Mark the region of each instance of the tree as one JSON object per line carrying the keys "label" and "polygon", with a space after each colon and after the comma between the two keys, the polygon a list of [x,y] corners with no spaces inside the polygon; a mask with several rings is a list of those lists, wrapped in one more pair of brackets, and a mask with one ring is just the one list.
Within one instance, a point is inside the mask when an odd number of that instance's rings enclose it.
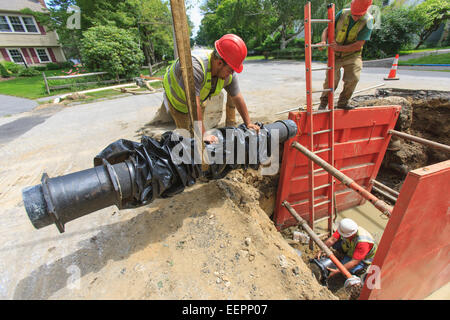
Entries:
{"label": "tree", "polygon": [[408,46],[412,42],[414,34],[420,29],[420,25],[412,18],[413,13],[413,9],[409,7],[403,7],[399,8],[389,8],[382,13],[381,18],[381,28],[373,31],[370,41],[367,41],[364,47],[363,56],[365,58],[384,58],[388,56],[396,54],[400,49]]}
{"label": "tree", "polygon": [[218,38],[227,33],[233,33],[239,35],[246,43],[249,50],[257,46],[264,41],[268,31],[273,29],[273,24],[274,20],[269,2],[261,0],[208,0],[201,9],[204,15],[196,40],[197,43],[205,45],[212,45]]}
{"label": "tree", "polygon": [[427,0],[422,3],[416,6],[414,12],[413,19],[423,27],[418,34],[419,36],[419,41],[415,49],[418,49],[427,39],[430,35],[440,27],[442,23],[446,22],[450,17],[450,0]]}
{"label": "tree", "polygon": [[84,63],[91,70],[105,71],[116,78],[125,77],[129,78],[138,75],[144,59],[143,54],[137,42],[137,39],[134,33],[126,30],[120,29],[114,26],[95,26],[82,33],[83,35],[81,51]]}

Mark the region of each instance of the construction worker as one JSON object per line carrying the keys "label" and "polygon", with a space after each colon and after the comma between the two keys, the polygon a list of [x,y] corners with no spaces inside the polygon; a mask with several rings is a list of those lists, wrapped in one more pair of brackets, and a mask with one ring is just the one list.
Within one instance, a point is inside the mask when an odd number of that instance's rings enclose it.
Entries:
{"label": "construction worker", "polygon": [[[370,233],[360,226],[357,225],[356,222],[349,218],[345,218],[340,221],[336,232],[324,242],[327,247],[331,247],[344,257],[340,260],[342,263],[351,274],[362,274],[372,262],[372,261],[377,249],[377,245],[374,239]],[[328,268],[330,272],[329,278],[341,272],[338,269]],[[319,252],[318,259],[322,256],[322,252]]]}
{"label": "construction worker", "polygon": [[[359,81],[362,68],[362,52],[365,42],[370,39],[373,27],[374,19],[367,11],[372,4],[372,0],[352,0],[350,9],[347,8],[342,10],[336,15],[335,24],[335,42],[328,45],[335,50],[335,71],[334,75],[335,79],[334,85],[334,89],[336,89],[340,80],[342,67],[344,70],[343,80],[344,85],[337,104],[337,108],[347,109],[354,109],[348,103]],[[326,109],[328,102],[328,92],[323,92],[320,101],[319,109]],[[319,44],[326,45],[328,27],[322,32],[322,40]],[[326,77],[323,88],[329,90],[328,77]]]}
{"label": "construction worker", "polygon": [[[243,70],[243,62],[247,54],[247,48],[243,40],[238,36],[234,34],[226,34],[215,42],[215,50],[203,57],[193,56],[192,61],[194,73],[195,91],[197,106],[202,108],[202,115],[206,106],[205,102],[210,97],[219,95],[222,89],[226,89],[228,97],[232,102],[227,101],[227,109],[233,109],[236,107],[244,122],[247,128],[259,131],[259,126],[255,124],[251,123],[246,104],[242,94],[240,91],[236,74]],[[187,108],[181,69],[178,59],[167,70],[163,80],[164,90],[164,105],[169,111],[176,124],[176,127],[188,130],[190,125],[190,120]],[[227,125],[235,125],[234,110],[227,110]],[[218,142],[217,137],[213,136],[207,136],[203,139],[208,142]]]}

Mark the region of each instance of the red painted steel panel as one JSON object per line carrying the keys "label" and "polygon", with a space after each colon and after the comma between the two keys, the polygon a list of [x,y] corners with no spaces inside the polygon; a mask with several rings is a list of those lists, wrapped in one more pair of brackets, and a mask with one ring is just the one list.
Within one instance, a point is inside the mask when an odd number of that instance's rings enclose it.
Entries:
{"label": "red painted steel panel", "polygon": [[450,281],[450,200],[448,196],[450,191],[450,159],[443,162],[411,171],[408,175],[403,185],[398,199],[380,242],[373,264],[380,268],[380,278],[379,289],[375,288],[371,290],[365,284],[359,299],[423,299]]}
{"label": "red painted steel panel", "polygon": [[[334,149],[335,167],[342,171],[356,182],[368,190],[371,186],[370,181],[376,177],[390,139],[388,132],[395,126],[401,107],[397,106],[378,106],[380,107],[360,108],[352,110],[335,109],[335,145]],[[297,135],[285,143],[274,215],[274,221],[277,228],[282,229],[298,223],[281,204],[284,200],[294,204],[293,206],[301,216],[309,221],[308,212],[310,188],[308,182],[308,158],[290,146],[294,140],[307,147],[310,138],[306,112],[290,112],[288,118],[296,121],[298,128]],[[343,210],[363,203],[365,200],[356,193],[342,185],[339,181],[335,181],[336,195],[336,203],[338,210]],[[328,128],[328,113],[314,115],[313,131],[320,131]],[[324,149],[328,144],[328,133],[323,133],[314,136],[314,150]],[[315,173],[314,186],[317,187],[326,184],[328,174],[323,171]],[[315,192],[315,204],[326,200],[327,187]],[[315,219],[319,219],[327,214],[327,204],[316,208]],[[317,153],[322,158],[328,161],[328,152]],[[313,165],[315,170],[321,167]]]}

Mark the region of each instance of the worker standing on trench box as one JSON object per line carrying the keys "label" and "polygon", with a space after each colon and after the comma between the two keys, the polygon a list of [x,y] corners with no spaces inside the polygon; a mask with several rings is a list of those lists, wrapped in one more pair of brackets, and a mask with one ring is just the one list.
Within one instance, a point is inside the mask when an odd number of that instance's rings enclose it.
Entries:
{"label": "worker standing on trench box", "polygon": [[[202,106],[202,115],[206,105],[206,100],[213,96],[219,95],[222,89],[227,90],[226,117],[226,126],[232,126],[236,125],[235,114],[236,107],[243,120],[247,128],[259,131],[260,127],[258,125],[251,123],[246,104],[242,94],[240,91],[236,74],[243,70],[243,62],[247,54],[247,49],[243,40],[238,36],[234,34],[226,34],[215,42],[215,50],[203,57],[199,56],[193,56],[192,61],[194,73],[195,91],[197,105]],[[167,70],[164,76],[164,98],[163,105],[170,113],[175,122],[177,128],[189,130],[190,121],[179,60],[177,59]],[[213,136],[205,136],[204,140],[210,142],[217,142],[217,138]]]}
{"label": "worker standing on trench box", "polygon": [[[377,249],[377,245],[371,234],[366,230],[360,226],[358,226],[356,222],[349,218],[345,218],[340,221],[336,232],[324,242],[327,247],[331,247],[336,250],[338,255],[344,255],[340,260],[342,263],[351,274],[360,275],[364,273],[371,264]],[[330,278],[341,272],[337,269],[329,268],[327,269],[331,271],[328,277]],[[319,251],[317,258],[320,259],[323,253]]]}
{"label": "worker standing on trench box", "polygon": [[[370,40],[371,35],[374,24],[374,17],[367,11],[372,4],[372,0],[353,0],[351,3],[351,8],[344,9],[337,13],[335,21],[335,42],[329,46],[335,50],[335,78],[334,89],[336,89],[339,83],[341,75],[341,68],[344,69],[343,81],[344,85],[337,104],[337,108],[346,109],[354,109],[348,103],[359,81],[362,68],[362,55],[363,47],[366,41]],[[326,109],[328,102],[328,92],[323,92],[320,101],[319,109]],[[320,44],[326,44],[328,27],[322,32],[322,40]],[[326,77],[323,88],[328,90],[328,75]]]}

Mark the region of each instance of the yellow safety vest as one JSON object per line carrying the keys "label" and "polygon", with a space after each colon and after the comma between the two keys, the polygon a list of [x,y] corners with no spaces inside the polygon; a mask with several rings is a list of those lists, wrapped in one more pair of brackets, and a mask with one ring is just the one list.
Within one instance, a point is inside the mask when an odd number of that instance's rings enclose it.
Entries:
{"label": "yellow safety vest", "polygon": [[[183,113],[188,113],[188,108],[187,108],[185,91],[181,87],[176,79],[175,72],[175,66],[178,60],[178,58],[172,65],[168,67],[164,76],[163,85],[166,95],[168,99],[174,108]],[[225,84],[225,80],[218,78],[216,86],[214,91],[211,91],[212,87],[211,66],[211,57],[212,53],[209,53],[204,59],[198,56],[192,56],[199,61],[204,75],[204,79],[200,93],[200,101],[203,102],[208,98],[214,96],[219,95],[224,86],[230,84],[232,80],[232,75],[230,75]],[[204,61],[207,57],[208,61],[208,71],[205,70]]]}
{"label": "yellow safety vest", "polygon": [[[348,30],[350,24],[350,19],[352,19],[351,10],[349,9],[343,9],[336,26],[336,35],[335,40],[338,45],[346,45],[351,44],[356,42],[358,34],[366,25],[369,20],[373,18],[368,12],[357,21],[352,27],[349,32]],[[363,48],[355,52],[336,52],[335,55],[340,58],[361,55]]]}
{"label": "yellow safety vest", "polygon": [[352,258],[357,244],[361,242],[365,242],[373,244],[372,248],[364,258],[363,262],[367,264],[371,264],[374,257],[377,249],[377,245],[371,234],[363,228],[359,226],[356,235],[350,240],[345,238],[341,236],[342,242],[342,248],[346,255]]}

